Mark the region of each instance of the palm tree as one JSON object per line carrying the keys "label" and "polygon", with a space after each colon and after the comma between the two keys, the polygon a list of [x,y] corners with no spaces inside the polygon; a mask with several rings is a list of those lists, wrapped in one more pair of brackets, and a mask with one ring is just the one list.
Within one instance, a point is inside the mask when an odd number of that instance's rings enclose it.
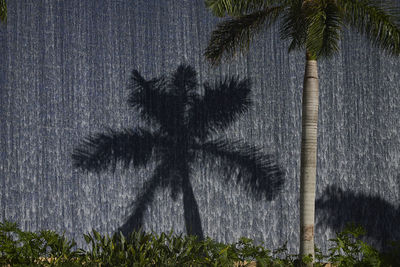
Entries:
{"label": "palm tree", "polygon": [[[204,156],[216,158],[231,167],[239,168],[240,174],[235,178],[258,197],[264,196],[271,201],[283,184],[283,173],[274,162],[272,156],[262,154],[260,150],[239,140],[227,142],[223,138],[211,139],[218,131],[225,128],[247,111],[250,105],[249,97],[250,89],[249,80],[227,79],[213,85],[204,83],[204,95],[196,93],[197,84],[196,73],[190,66],[180,65],[170,79],[162,78],[146,80],[137,71],[133,71],[129,87],[130,91],[128,102],[131,107],[137,110],[148,125],[146,128],[129,129],[118,132],[110,130],[106,133],[89,136],[72,154],[74,166],[83,170],[100,172],[110,167],[114,170],[118,161],[124,162],[124,168],[145,166],[152,159],[158,163],[151,178],[145,184],[144,189],[136,201],[133,213],[120,229],[125,235],[134,229],[141,229],[144,210],[152,202],[157,187],[171,188],[171,196],[174,201],[179,193],[183,193],[185,227],[188,234],[196,235],[203,239],[203,234],[198,207],[190,180],[191,172],[190,166],[198,156]],[[228,175],[225,179],[230,180],[235,175]]]}
{"label": "palm tree", "polygon": [[6,1],[4,0],[0,0],[0,22],[6,22],[7,18],[7,8]]}
{"label": "palm tree", "polygon": [[214,64],[220,63],[224,55],[231,57],[238,51],[244,52],[248,47],[251,40],[258,31],[268,28],[277,21],[281,20],[280,29],[281,37],[290,41],[289,50],[304,50],[306,59],[303,89],[302,116],[302,131],[300,185],[300,255],[314,255],[314,221],[315,199],[317,142],[318,100],[318,82],[317,59],[330,57],[338,51],[342,28],[347,24],[362,34],[366,35],[378,47],[394,55],[400,55],[400,24],[399,9],[392,4],[369,0],[210,0],[205,0],[206,5],[217,16],[223,17],[227,15],[231,18],[217,25],[217,29],[212,32],[210,41],[204,55]]}

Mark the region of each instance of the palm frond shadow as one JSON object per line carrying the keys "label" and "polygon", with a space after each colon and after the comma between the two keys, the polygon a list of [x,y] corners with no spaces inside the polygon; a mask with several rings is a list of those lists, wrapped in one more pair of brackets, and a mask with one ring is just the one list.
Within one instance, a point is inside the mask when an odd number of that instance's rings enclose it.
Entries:
{"label": "palm frond shadow", "polygon": [[400,208],[377,196],[368,196],[360,193],[356,193],[350,190],[345,191],[335,186],[328,186],[325,190],[322,197],[316,200],[316,211],[318,223],[325,225],[338,232],[343,230],[347,223],[354,223],[359,224],[365,228],[366,232],[366,238],[382,249],[387,248],[391,241],[400,240]]}
{"label": "palm frond shadow", "polygon": [[[199,209],[190,180],[192,172],[191,165],[199,158],[217,159],[226,166],[224,178],[227,182],[235,179],[259,199],[264,198],[272,201],[284,184],[284,173],[277,163],[274,156],[265,154],[258,148],[239,140],[228,141],[223,138],[212,138],[221,130],[226,128],[247,111],[251,103],[249,97],[251,84],[248,79],[240,80],[235,77],[211,84],[204,83],[204,94],[198,94],[196,73],[192,67],[185,65],[180,65],[170,78],[163,77],[149,80],[144,79],[137,70],[133,71],[129,86],[130,94],[127,103],[138,112],[149,127],[116,131],[110,129],[106,132],[87,137],[72,153],[73,166],[85,171],[100,172],[110,169],[114,172],[118,161],[125,167],[144,167],[154,160],[158,164],[149,180],[143,185],[143,190],[133,205],[131,214],[119,230],[126,234],[143,227],[143,216],[146,209],[154,199],[156,190],[161,187],[170,189],[172,199],[176,201],[178,194],[183,194],[184,218],[187,233],[203,239],[203,233]],[[238,171],[240,175],[233,175],[232,171]]]}

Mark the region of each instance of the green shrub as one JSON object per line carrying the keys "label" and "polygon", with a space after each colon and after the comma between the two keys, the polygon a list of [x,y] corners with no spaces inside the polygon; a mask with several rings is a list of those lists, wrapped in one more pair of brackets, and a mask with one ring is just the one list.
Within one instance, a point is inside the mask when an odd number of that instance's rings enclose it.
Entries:
{"label": "green shrub", "polygon": [[[101,235],[94,230],[89,234],[83,236],[90,248],[89,250],[77,249],[75,241],[69,241],[63,236],[51,231],[42,231],[35,233],[21,231],[15,223],[6,221],[0,224],[0,266],[119,266],[245,266],[252,262],[257,262],[257,266],[299,266],[298,255],[289,254],[285,245],[273,251],[265,249],[263,245],[256,245],[251,239],[241,238],[238,242],[231,244],[222,244],[210,239],[200,240],[192,236],[175,235],[171,232],[167,234],[163,233],[159,235],[137,231],[126,237],[119,233],[111,236]],[[391,250],[381,253],[359,239],[365,232],[360,226],[351,225],[342,232],[338,233],[335,238],[330,240],[335,246],[329,250],[329,255],[323,255],[317,248],[316,250],[314,266],[320,267],[330,262],[339,267],[364,266],[399,266],[400,243],[394,243]],[[308,262],[312,261],[311,257],[306,257],[301,261]]]}
{"label": "green shrub", "polygon": [[[63,235],[61,236],[52,231],[41,231],[37,233],[20,231],[16,223],[5,221],[4,223],[0,223],[0,266],[8,264],[15,266],[21,265],[24,266],[56,266],[62,266],[62,263],[68,262],[77,257],[78,253],[77,251],[73,251],[72,248],[76,245],[74,241],[68,241]],[[49,262],[43,259],[54,259]]]}
{"label": "green shrub", "polygon": [[373,266],[381,266],[381,261],[380,256],[378,251],[361,240],[360,241],[360,237],[365,234],[365,230],[360,226],[350,224],[341,232],[336,234],[336,238],[329,240],[335,243],[334,247],[330,249],[329,260],[332,263],[338,266],[362,266],[366,267]]}

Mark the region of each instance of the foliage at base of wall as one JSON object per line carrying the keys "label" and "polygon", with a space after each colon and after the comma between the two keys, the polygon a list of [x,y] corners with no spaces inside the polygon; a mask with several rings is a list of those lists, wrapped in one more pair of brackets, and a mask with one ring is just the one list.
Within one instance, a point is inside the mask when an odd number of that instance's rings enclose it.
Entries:
{"label": "foliage at base of wall", "polygon": [[[224,244],[216,242],[209,238],[200,240],[193,236],[176,235],[172,232],[159,235],[153,233],[133,232],[128,238],[119,233],[112,236],[101,235],[94,229],[91,234],[84,235],[85,241],[92,247],[87,251],[76,248],[76,242],[67,240],[64,236],[49,230],[34,232],[21,231],[16,223],[6,221],[0,224],[0,266],[255,266],[299,266],[298,255],[288,254],[285,243],[281,248],[273,250],[266,249],[263,245],[256,245],[251,239],[241,238],[238,242],[231,244]],[[317,249],[314,266],[328,266],[325,262],[330,262],[334,266],[400,266],[400,242],[394,243],[391,249],[385,252],[380,252],[359,239],[365,232],[361,226],[349,225],[344,231],[337,233],[336,237],[330,240],[334,245],[330,250],[328,255],[324,255]],[[310,262],[311,258],[304,258],[303,262]]]}

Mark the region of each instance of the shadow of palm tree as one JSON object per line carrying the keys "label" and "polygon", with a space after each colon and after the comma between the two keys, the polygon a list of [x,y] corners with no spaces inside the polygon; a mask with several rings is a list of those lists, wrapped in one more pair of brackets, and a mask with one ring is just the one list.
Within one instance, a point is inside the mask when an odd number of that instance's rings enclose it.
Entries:
{"label": "shadow of palm tree", "polygon": [[389,243],[389,241],[400,240],[400,208],[395,206],[381,198],[377,196],[367,196],[363,194],[350,191],[345,191],[335,186],[328,186],[325,190],[322,197],[316,200],[316,205],[318,222],[327,226],[333,229],[337,232],[343,230],[347,223],[352,222],[362,225],[366,230],[366,237],[372,241],[375,245],[385,249]]}
{"label": "shadow of palm tree", "polygon": [[256,147],[239,140],[226,141],[222,138],[211,139],[212,135],[227,127],[248,110],[251,103],[249,99],[250,89],[250,81],[236,78],[226,79],[213,85],[205,83],[203,95],[196,92],[197,84],[196,73],[192,67],[181,64],[168,80],[164,77],[146,80],[137,71],[133,71],[129,87],[130,93],[128,102],[131,107],[137,110],[148,125],[147,128],[129,129],[118,132],[111,130],[107,132],[87,137],[79,147],[74,150],[72,157],[74,166],[83,170],[99,172],[109,169],[115,170],[117,162],[122,162],[125,168],[144,166],[154,159],[158,164],[151,177],[144,185],[143,190],[135,202],[132,214],[120,229],[125,235],[136,229],[140,229],[143,224],[143,216],[147,206],[153,201],[156,189],[160,187],[170,188],[172,200],[176,200],[178,194],[183,194],[184,218],[187,233],[203,239],[203,233],[199,211],[190,180],[192,163],[200,156],[217,158],[232,170],[239,169],[239,175],[225,175],[227,180],[235,178],[258,198],[264,197],[268,200],[272,200],[284,184],[283,173],[272,156],[264,154]]}

